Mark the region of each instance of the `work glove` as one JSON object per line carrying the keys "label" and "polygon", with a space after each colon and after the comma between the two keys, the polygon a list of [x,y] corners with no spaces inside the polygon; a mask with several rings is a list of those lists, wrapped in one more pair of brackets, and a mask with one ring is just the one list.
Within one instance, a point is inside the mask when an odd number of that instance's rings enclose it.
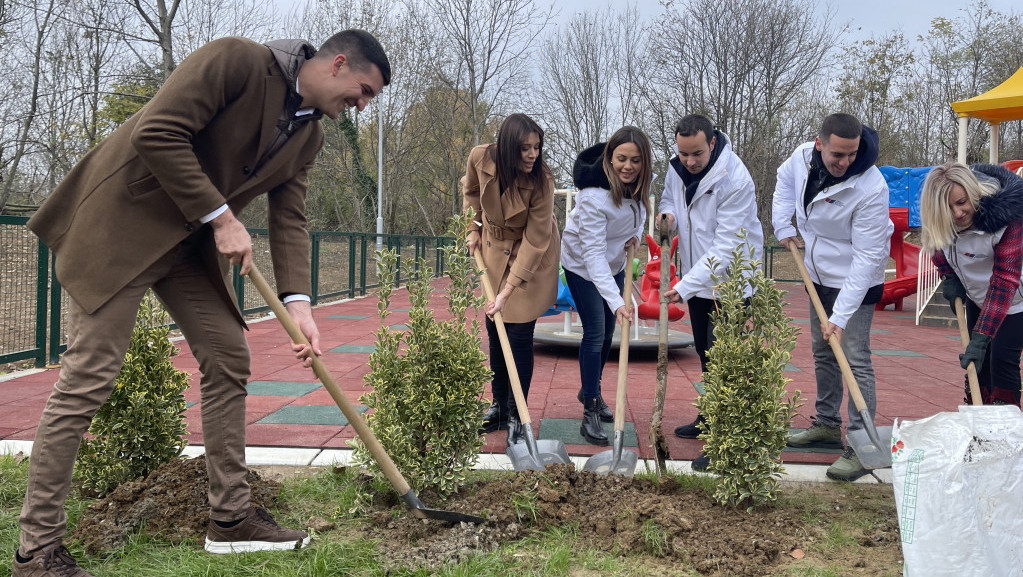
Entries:
{"label": "work glove", "polygon": [[975,332],[972,336],[968,345],[964,353],[960,355],[961,368],[966,369],[972,361],[978,374],[980,373],[992,338],[991,336],[977,332]]}
{"label": "work glove", "polygon": [[943,278],[942,289],[943,296],[948,302],[954,313],[955,311],[955,301],[957,297],[963,301],[964,306],[968,299],[968,295],[965,287],[956,275],[949,275]]}

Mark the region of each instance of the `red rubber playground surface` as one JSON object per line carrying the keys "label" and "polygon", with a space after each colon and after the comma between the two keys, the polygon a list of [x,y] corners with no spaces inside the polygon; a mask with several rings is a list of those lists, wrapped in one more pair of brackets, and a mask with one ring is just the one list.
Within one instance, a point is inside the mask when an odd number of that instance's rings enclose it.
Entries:
{"label": "red rubber playground surface", "polygon": [[[252,372],[247,403],[247,442],[250,447],[344,449],[355,433],[313,373],[294,360],[285,331],[275,318],[251,323],[248,338],[252,353]],[[963,372],[957,363],[961,345],[955,329],[915,326],[912,312],[889,310],[875,312],[871,340],[877,383],[877,426],[890,425],[896,418],[912,420],[955,409],[963,399]],[[580,384],[576,349],[538,344],[528,406],[539,439],[562,439],[571,456],[587,456],[608,448],[587,444],[578,433],[583,410],[576,397]],[[326,365],[354,404],[365,390],[363,379],[379,322],[376,297],[370,296],[323,305],[315,309]],[[703,441],[676,438],[672,433],[675,426],[692,421],[697,413],[693,403],[702,384],[698,356],[690,347],[671,350],[663,424],[672,460],[691,460],[699,455]],[[57,368],[6,375],[0,381],[0,440],[26,441],[34,439],[35,427],[58,374]],[[800,391],[804,402],[792,424],[793,429],[807,428],[814,413],[815,384],[808,326],[809,303],[801,284],[779,283],[787,293],[785,309],[795,325],[802,329],[791,361],[786,368],[789,392]],[[648,435],[656,385],[656,352],[633,350],[629,360],[626,443],[644,458],[653,458]],[[199,416],[197,363],[185,347],[175,359],[176,367],[191,373],[186,414],[189,444],[201,445],[204,440]],[[836,451],[784,451],[784,462],[817,464],[834,462]],[[404,289],[394,292],[388,324],[399,331],[408,317],[408,293]],[[605,368],[604,397],[613,407],[618,368],[616,350]],[[504,430],[488,434],[483,453],[503,453],[506,447]],[[446,318],[446,292],[437,289],[430,300],[437,318]],[[672,330],[688,332],[687,318],[672,324]],[[561,315],[542,318],[539,322],[563,323]],[[438,279],[433,286],[443,289],[447,281]]]}

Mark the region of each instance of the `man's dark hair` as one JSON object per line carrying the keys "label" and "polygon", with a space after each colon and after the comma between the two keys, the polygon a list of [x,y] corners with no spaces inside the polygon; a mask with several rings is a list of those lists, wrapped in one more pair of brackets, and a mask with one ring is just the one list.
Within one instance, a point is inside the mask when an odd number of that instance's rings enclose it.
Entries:
{"label": "man's dark hair", "polygon": [[862,135],[862,123],[855,116],[845,113],[836,113],[828,116],[823,120],[819,135],[820,139],[825,142],[833,135],[843,138],[849,139],[858,138]]}
{"label": "man's dark hair", "polygon": [[316,55],[324,57],[332,57],[338,54],[345,54],[351,68],[365,71],[368,64],[373,64],[378,68],[382,76],[384,86],[389,85],[391,77],[391,67],[387,56],[381,44],[372,34],[363,30],[351,29],[336,33],[323,43]]}
{"label": "man's dark hair", "polygon": [[709,146],[714,136],[714,128],[712,123],[707,117],[697,114],[692,114],[684,117],[677,123],[675,130],[675,135],[685,137],[694,136],[699,132],[703,132]]}

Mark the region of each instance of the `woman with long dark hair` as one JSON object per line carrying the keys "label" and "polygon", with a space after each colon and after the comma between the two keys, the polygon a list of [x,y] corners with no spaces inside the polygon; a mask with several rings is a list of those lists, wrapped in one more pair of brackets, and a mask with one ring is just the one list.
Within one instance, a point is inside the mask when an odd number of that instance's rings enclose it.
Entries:
{"label": "woman with long dark hair", "polygon": [[511,394],[507,367],[492,316],[500,311],[503,317],[524,395],[528,396],[533,369],[533,337],[536,319],[553,305],[557,296],[560,240],[553,212],[553,177],[543,158],[543,130],[527,115],[516,113],[508,116],[501,125],[496,143],[477,146],[470,153],[463,181],[463,210],[474,209],[476,224],[467,236],[470,253],[482,250],[487,275],[497,294],[486,306],[486,326],[489,338],[493,401],[483,416],[482,433],[508,428],[509,445],[521,440],[521,430]]}
{"label": "woman with long dark hair", "polygon": [[633,307],[622,299],[623,286],[631,266],[626,257],[628,248],[638,246],[646,218],[645,203],[652,181],[652,156],[650,140],[639,128],[627,126],[615,132],[607,143],[599,143],[581,152],[574,163],[573,178],[577,190],[576,204],[566,225],[561,255],[562,268],[583,328],[583,335],[579,350],[580,375],[582,384],[580,396],[584,406],[581,433],[589,443],[607,446],[608,439],[600,420],[613,420],[613,416],[602,399],[600,387],[603,368],[609,356],[616,322],[629,318]]}

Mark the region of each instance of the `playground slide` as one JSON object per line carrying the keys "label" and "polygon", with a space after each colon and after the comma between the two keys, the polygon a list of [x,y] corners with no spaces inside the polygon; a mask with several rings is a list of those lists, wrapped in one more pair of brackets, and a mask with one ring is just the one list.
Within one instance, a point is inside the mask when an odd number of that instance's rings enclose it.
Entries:
{"label": "playground slide", "polygon": [[903,207],[894,207],[889,209],[891,218],[895,227],[891,241],[890,256],[895,261],[896,277],[885,282],[881,299],[876,305],[875,310],[883,310],[888,304],[894,304],[897,311],[902,311],[902,300],[916,293],[917,288],[918,262],[920,246],[904,241],[904,233],[909,230],[908,217],[909,208]]}

